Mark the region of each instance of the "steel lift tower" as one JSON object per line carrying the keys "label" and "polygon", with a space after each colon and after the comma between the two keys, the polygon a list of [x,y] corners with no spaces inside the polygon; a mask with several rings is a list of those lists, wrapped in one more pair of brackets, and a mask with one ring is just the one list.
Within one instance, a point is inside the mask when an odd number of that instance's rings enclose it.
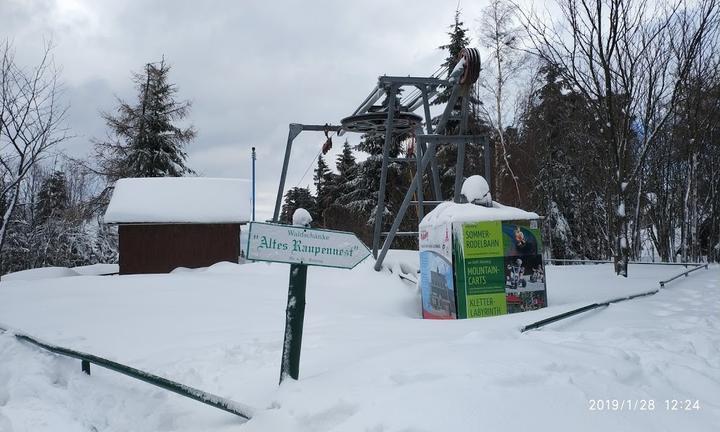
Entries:
{"label": "steel lift tower", "polygon": [[[483,150],[485,178],[490,182],[492,151],[485,135],[467,135],[468,126],[470,91],[480,73],[480,56],[475,48],[465,48],[460,53],[457,64],[446,80],[438,77],[380,76],[375,88],[352,114],[341,121],[341,125],[314,125],[290,124],[285,156],[273,217],[274,222],[279,222],[279,215],[293,140],[303,131],[334,131],[341,135],[346,132],[383,136],[382,165],[375,220],[372,250],[376,260],[375,269],[380,271],[384,259],[395,237],[402,235],[417,235],[417,232],[397,232],[410,204],[416,205],[418,216],[422,220],[425,205],[434,205],[443,201],[436,157],[437,147],[455,143],[458,147],[455,174],[454,201],[459,203],[464,171],[465,146],[472,143],[481,145]],[[417,163],[415,176],[406,193],[389,231],[382,232],[388,167],[389,163],[399,161]],[[394,140],[400,136],[415,133],[417,147],[413,158],[389,158],[389,152]],[[450,96],[437,123],[433,128],[430,106],[437,98],[441,88],[450,88]],[[430,167],[433,200],[428,201],[423,198],[423,176]],[[459,130],[457,135],[446,135],[449,120],[458,118],[454,111],[459,100],[461,104],[459,116]],[[398,103],[397,97],[403,87],[414,87],[416,90],[406,103]],[[422,115],[414,114],[422,107]]]}

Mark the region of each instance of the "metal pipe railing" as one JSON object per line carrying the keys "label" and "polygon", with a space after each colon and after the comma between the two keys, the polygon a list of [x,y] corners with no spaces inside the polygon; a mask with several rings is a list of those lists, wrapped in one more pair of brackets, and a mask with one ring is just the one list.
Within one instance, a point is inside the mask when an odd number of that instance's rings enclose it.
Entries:
{"label": "metal pipe railing", "polygon": [[[164,389],[200,402],[218,409],[231,413],[248,420],[252,418],[254,410],[250,407],[239,403],[156,375],[94,355],[43,342],[29,335],[13,331],[14,336],[21,341],[27,342],[51,352],[61,355],[81,360],[82,371],[89,375],[91,363]],[[0,332],[9,332],[4,328],[0,327]]]}
{"label": "metal pipe railing", "polygon": [[[551,258],[547,258],[543,260],[546,263],[558,262],[575,263],[583,263],[581,264],[589,263],[593,264],[614,263],[614,261],[610,260],[602,260],[580,259],[565,259]],[[689,262],[685,263],[681,262],[657,262],[635,261],[630,261],[627,263],[635,265],[658,265],[681,266],[687,267],[690,266],[702,266],[707,265],[704,263],[695,263]]]}
{"label": "metal pipe railing", "polygon": [[629,300],[640,297],[653,295],[659,292],[659,288],[651,291],[641,293],[624,297],[616,298],[605,302],[595,303],[547,318],[522,327],[520,331],[523,332],[530,330],[539,328],[551,323],[555,322],[595,309],[608,306],[611,304]]}
{"label": "metal pipe railing", "polygon": [[663,288],[666,284],[675,280],[683,276],[687,277],[689,274],[699,269],[703,268],[708,269],[708,265],[707,263],[705,264],[699,264],[694,268],[688,270],[672,277],[670,279],[664,280],[659,282],[661,288]]}
{"label": "metal pipe railing", "polygon": [[569,311],[546,318],[524,326],[520,329],[521,333],[533,329],[537,329],[546,325],[552,323],[592,310],[602,307],[608,306],[611,304],[656,294],[668,283],[673,281],[683,276],[687,276],[691,273],[702,268],[708,269],[708,264],[692,264],[688,263],[687,265],[695,265],[695,267],[672,277],[670,279],[658,281],[660,288],[654,290],[628,296],[612,299],[605,302],[595,303],[591,304]]}

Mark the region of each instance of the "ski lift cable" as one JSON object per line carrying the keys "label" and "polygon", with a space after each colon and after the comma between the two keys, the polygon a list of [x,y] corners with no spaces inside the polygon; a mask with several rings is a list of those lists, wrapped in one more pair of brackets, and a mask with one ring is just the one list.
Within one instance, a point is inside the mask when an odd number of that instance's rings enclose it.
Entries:
{"label": "ski lift cable", "polygon": [[322,148],[315,156],[310,163],[306,169],[304,173],[298,182],[297,181],[296,187],[299,187],[299,184],[303,181],[309,170],[315,162],[321,153],[322,152]]}
{"label": "ski lift cable", "polygon": [[[407,105],[411,101],[412,101],[421,95],[422,91],[416,87],[412,91],[402,98],[401,103],[403,105]],[[441,66],[430,76],[433,78],[439,78],[446,73],[448,68]]]}
{"label": "ski lift cable", "polygon": [[[300,183],[303,181],[310,169],[323,151],[322,147],[312,160],[304,172],[304,173],[297,183],[295,187],[299,187]],[[335,131],[333,132],[327,137],[329,138],[333,138],[331,137],[337,134],[337,132]]]}
{"label": "ski lift cable", "polygon": [[[418,97],[422,94],[421,90],[416,87],[402,99],[401,104],[406,104],[413,99]],[[440,66],[436,71],[431,74],[430,78],[439,78],[445,74],[446,74],[448,68],[445,66]]]}

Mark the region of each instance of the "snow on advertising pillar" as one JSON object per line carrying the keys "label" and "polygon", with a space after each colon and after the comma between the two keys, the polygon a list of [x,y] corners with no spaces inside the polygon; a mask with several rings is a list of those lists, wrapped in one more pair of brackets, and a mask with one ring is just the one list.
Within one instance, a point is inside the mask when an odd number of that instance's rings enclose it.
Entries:
{"label": "snow on advertising pillar", "polygon": [[[423,318],[432,319],[450,319],[494,316],[536,309],[547,306],[547,299],[542,254],[542,243],[537,214],[499,204],[490,200],[487,192],[480,197],[467,192],[469,203],[461,204],[450,202],[442,203],[424,217],[420,224],[420,284],[422,295]],[[463,195],[467,194],[463,185]]]}

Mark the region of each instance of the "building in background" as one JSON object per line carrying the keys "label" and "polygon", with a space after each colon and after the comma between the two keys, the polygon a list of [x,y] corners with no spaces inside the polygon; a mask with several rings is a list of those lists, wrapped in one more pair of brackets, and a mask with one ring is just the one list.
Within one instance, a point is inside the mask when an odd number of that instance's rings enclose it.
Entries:
{"label": "building in background", "polygon": [[241,225],[248,222],[251,214],[251,182],[243,179],[182,177],[163,177],[159,178],[128,178],[119,180],[115,186],[111,200],[105,215],[105,223],[119,225],[119,274],[154,273],[166,273],[178,267],[196,268],[209,266],[220,261],[238,262],[241,253],[240,240]]}

